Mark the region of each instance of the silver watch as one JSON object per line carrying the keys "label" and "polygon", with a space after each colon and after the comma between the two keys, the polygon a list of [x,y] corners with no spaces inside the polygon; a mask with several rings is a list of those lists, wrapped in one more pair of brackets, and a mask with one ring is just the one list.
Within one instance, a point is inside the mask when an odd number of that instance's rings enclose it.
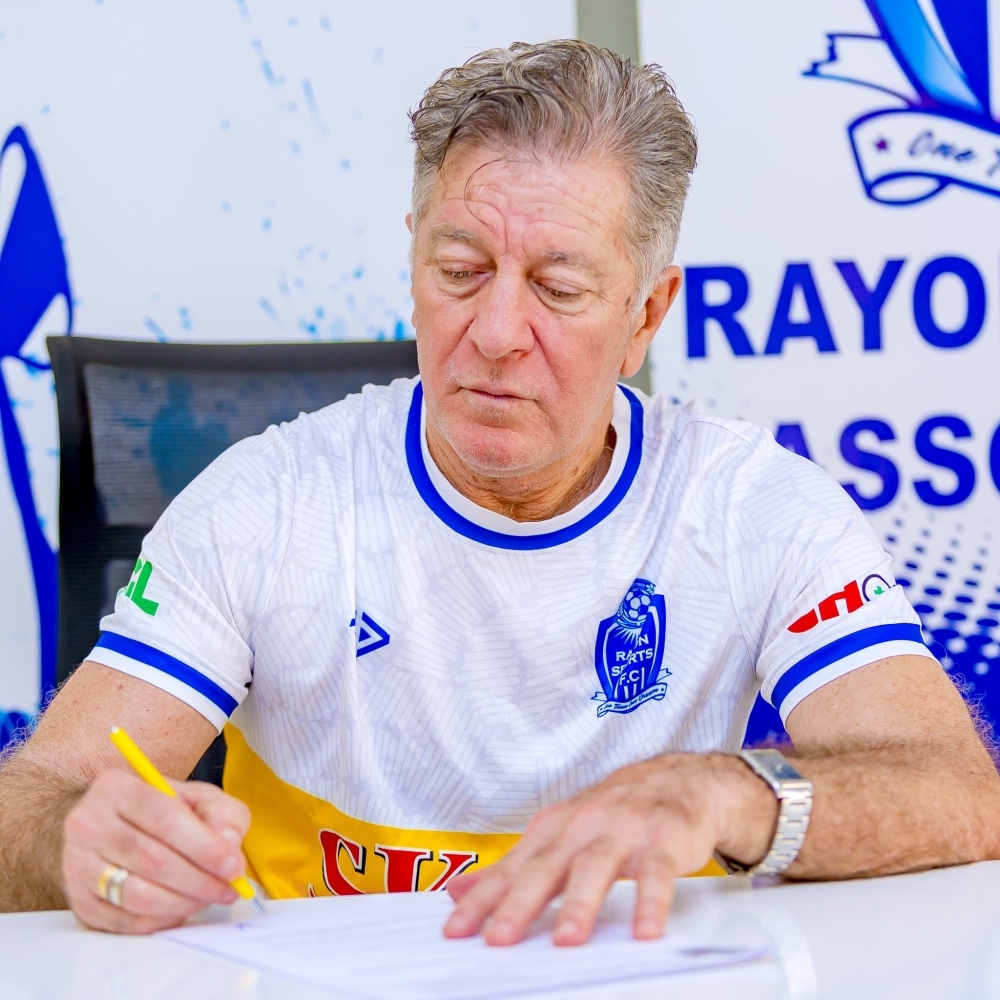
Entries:
{"label": "silver watch", "polygon": [[716,853],[715,858],[729,874],[758,875],[774,875],[783,872],[794,862],[800,851],[808,828],[813,799],[813,786],[781,752],[771,749],[740,751],[738,755],[772,790],[779,801],[780,806],[774,838],[768,852],[760,862],[750,867]]}

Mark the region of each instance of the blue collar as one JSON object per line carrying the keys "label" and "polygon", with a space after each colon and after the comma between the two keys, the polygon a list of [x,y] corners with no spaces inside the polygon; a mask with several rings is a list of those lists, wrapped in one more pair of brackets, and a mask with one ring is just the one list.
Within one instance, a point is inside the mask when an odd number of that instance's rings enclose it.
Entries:
{"label": "blue collar", "polygon": [[630,438],[628,454],[618,480],[603,501],[576,522],[551,532],[528,535],[516,535],[490,529],[474,523],[447,504],[434,485],[425,466],[420,438],[423,397],[422,383],[418,382],[414,387],[405,431],[405,448],[408,467],[418,493],[435,515],[451,529],[471,540],[497,548],[522,551],[548,548],[572,541],[598,524],[611,514],[625,497],[635,478],[641,461],[643,438],[643,408],[637,397],[626,386],[618,385],[630,404]]}

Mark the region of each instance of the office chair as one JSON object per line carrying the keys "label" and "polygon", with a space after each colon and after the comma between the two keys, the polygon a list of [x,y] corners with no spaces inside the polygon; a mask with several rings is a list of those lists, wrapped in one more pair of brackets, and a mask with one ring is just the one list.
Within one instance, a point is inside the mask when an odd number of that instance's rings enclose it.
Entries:
{"label": "office chair", "polygon": [[[60,435],[58,681],[62,683],[89,652],[99,636],[100,618],[112,612],[118,590],[127,584],[144,538],[171,500],[220,453],[236,441],[336,401],[368,384],[417,375],[416,345],[414,341],[268,344],[190,344],[135,342],[74,335],[47,338],[56,388]],[[219,737],[191,775],[220,784],[224,745]]]}

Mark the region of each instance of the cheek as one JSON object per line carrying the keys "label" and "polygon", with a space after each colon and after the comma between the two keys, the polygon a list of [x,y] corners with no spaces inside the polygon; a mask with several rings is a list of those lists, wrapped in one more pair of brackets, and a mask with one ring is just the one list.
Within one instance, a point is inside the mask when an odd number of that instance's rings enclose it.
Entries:
{"label": "cheek", "polygon": [[421,371],[425,373],[444,364],[458,348],[474,313],[470,304],[442,294],[431,279],[416,277],[413,283],[413,321],[417,339]]}

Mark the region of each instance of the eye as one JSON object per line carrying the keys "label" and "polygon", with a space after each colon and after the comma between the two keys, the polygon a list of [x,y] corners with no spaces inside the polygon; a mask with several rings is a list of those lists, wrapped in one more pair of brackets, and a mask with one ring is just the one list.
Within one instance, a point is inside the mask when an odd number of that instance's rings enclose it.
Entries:
{"label": "eye", "polygon": [[475,275],[477,272],[470,270],[453,270],[443,269],[443,273],[451,280],[459,281],[467,279]]}
{"label": "eye", "polygon": [[538,287],[542,290],[546,297],[558,302],[572,302],[578,300],[582,294],[580,291],[554,287],[554,286],[539,282]]}

